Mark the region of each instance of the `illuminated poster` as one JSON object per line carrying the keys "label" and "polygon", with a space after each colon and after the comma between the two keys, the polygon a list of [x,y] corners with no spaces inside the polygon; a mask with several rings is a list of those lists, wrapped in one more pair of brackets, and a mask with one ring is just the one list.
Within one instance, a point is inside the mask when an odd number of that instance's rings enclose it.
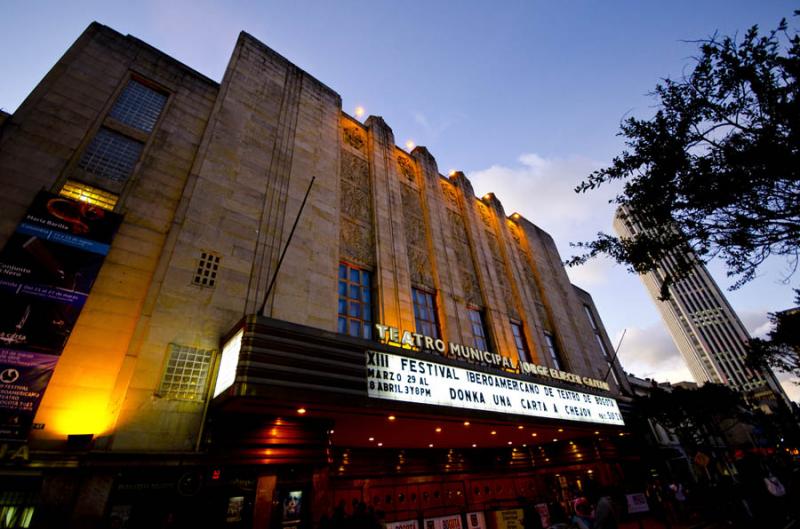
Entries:
{"label": "illuminated poster", "polygon": [[[50,376],[76,322],[101,267],[122,217],[93,205],[42,191],[38,195],[0,253],[0,345],[4,352],[0,359],[0,372],[8,378],[18,377],[13,383],[0,381],[0,439],[25,439]],[[17,356],[10,355],[11,350],[17,351]]]}
{"label": "illuminated poster", "polygon": [[461,517],[459,513],[454,515],[431,518],[426,518],[424,521],[424,529],[462,529]]}

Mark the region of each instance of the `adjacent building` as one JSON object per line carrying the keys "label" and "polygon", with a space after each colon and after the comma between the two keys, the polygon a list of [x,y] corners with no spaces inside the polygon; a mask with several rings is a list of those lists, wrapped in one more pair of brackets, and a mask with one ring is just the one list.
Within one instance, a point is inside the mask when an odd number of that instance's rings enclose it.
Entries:
{"label": "adjacent building", "polygon": [[[728,385],[748,396],[753,402],[770,401],[775,404],[777,399],[788,402],[784,392],[772,372],[768,370],[760,371],[748,367],[745,361],[749,336],[741,321],[704,265],[687,250],[684,254],[668,256],[656,270],[640,276],[658,309],[677,347],[684,359],[695,381],[699,383],[709,382]],[[646,229],[636,215],[620,208],[614,222],[615,229],[622,238],[632,238]],[[691,270],[683,277],[675,281],[669,288],[669,299],[661,300],[661,287],[667,275],[676,275],[678,257],[691,260]]]}
{"label": "adjacent building", "polygon": [[615,484],[638,475],[621,414],[629,388],[589,294],[570,284],[551,236],[518,214],[507,215],[496,196],[476,197],[468,179],[458,171],[445,178],[424,146],[408,152],[396,146],[391,128],[377,115],[360,122],[342,111],[340,95],[252,37],[242,32],[219,84],[141,41],[96,23],[90,25],[0,129],[0,178],[4,191],[0,228],[3,317],[1,354],[2,516],[20,526],[123,526],[316,527],[325,516],[349,516],[368,507],[393,527],[481,528],[520,519],[522,504],[534,502],[546,518],[548,502],[566,502],[593,484]]}

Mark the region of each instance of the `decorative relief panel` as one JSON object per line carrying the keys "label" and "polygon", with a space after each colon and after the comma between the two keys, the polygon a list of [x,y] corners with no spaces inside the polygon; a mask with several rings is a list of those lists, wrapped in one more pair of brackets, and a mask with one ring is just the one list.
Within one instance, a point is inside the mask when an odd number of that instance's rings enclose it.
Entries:
{"label": "decorative relief panel", "polygon": [[422,207],[419,193],[409,185],[403,184],[401,188],[401,196],[403,207],[403,219],[405,235],[408,250],[409,264],[412,284],[423,286],[433,289],[434,284],[429,255]]}
{"label": "decorative relief panel", "polygon": [[356,263],[371,266],[375,264],[373,240],[371,188],[369,174],[369,167],[366,161],[347,151],[343,150],[341,154],[340,187],[340,214],[341,218],[340,245],[341,256]]}
{"label": "decorative relief panel", "polygon": [[366,144],[366,137],[364,132],[357,127],[345,125],[343,128],[344,141],[356,150],[363,151]]}
{"label": "decorative relief panel", "polygon": [[553,330],[548,314],[544,305],[540,294],[541,290],[533,269],[530,258],[523,245],[519,228],[511,228],[510,230],[517,247],[519,258],[522,264],[523,272],[522,280],[524,283],[523,287],[532,295],[537,314],[538,319],[544,328],[551,331]]}
{"label": "decorative relief panel", "polygon": [[446,205],[451,209],[459,212],[458,198],[456,189],[453,185],[448,182],[444,180],[440,180],[440,182]]}
{"label": "decorative relief panel", "polygon": [[487,230],[494,231],[493,214],[492,210],[488,206],[482,202],[478,201],[478,210],[482,221]]}
{"label": "decorative relief panel", "polygon": [[513,295],[503,258],[499,246],[498,240],[494,232],[487,230],[486,232],[499,287],[509,315],[517,319],[520,319],[516,306]]}
{"label": "decorative relief panel", "polygon": [[397,160],[399,172],[407,181],[412,182],[416,182],[416,172],[413,163],[407,156],[401,154],[397,156]]}
{"label": "decorative relief panel", "polygon": [[452,246],[457,256],[459,271],[465,296],[465,300],[469,303],[481,307],[483,303],[477,276],[469,246],[467,234],[463,219],[459,212],[448,210],[448,218],[452,235],[453,242]]}

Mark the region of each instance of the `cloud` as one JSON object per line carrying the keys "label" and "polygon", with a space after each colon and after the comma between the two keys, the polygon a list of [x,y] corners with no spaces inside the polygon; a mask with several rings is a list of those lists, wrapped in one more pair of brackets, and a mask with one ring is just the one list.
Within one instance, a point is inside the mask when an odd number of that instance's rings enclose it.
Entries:
{"label": "cloud", "polygon": [[[611,186],[585,194],[574,193],[575,186],[595,170],[604,166],[604,163],[579,156],[564,158],[547,158],[535,153],[526,153],[519,156],[514,166],[494,165],[486,169],[471,171],[468,175],[478,196],[491,192],[501,201],[507,214],[517,212],[553,236],[562,258],[567,258],[578,252],[568,243],[592,239],[600,229],[611,233],[614,208],[608,201],[616,194]],[[571,280],[584,287],[588,287],[605,284],[614,265],[609,259],[596,259],[580,267],[568,269]]]}
{"label": "cloud", "polygon": [[[628,328],[619,351],[619,360],[625,370],[641,378],[652,378],[659,381],[679,382],[684,381],[692,381],[693,379],[682,357],[664,326],[658,322],[654,324],[643,328]],[[619,340],[620,336],[615,337],[615,343]]]}

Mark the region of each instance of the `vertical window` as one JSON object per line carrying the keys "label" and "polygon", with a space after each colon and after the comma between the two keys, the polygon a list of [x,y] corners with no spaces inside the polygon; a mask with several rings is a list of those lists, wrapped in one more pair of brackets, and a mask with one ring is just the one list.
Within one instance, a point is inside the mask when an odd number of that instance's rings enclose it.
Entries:
{"label": "vertical window", "polygon": [[562,370],[562,364],[559,351],[553,335],[549,332],[545,332],[544,335],[547,348],[554,365],[557,369]]}
{"label": "vertical window", "polygon": [[587,305],[583,305],[583,307],[586,313],[591,326],[594,331],[597,332],[598,328],[592,312],[589,306]]}
{"label": "vertical window", "polygon": [[345,263],[340,263],[339,267],[338,290],[338,332],[352,336],[369,339],[372,337],[371,290],[370,272],[356,268]]}
{"label": "vertical window", "polygon": [[524,335],[522,325],[513,321],[510,322],[519,359],[525,362],[530,362],[530,356],[527,344]]}
{"label": "vertical window", "polygon": [[100,128],[78,163],[78,167],[93,175],[119,183],[124,182],[132,171],[143,148],[143,143],[125,136],[115,131],[103,127]]}
{"label": "vertical window", "polygon": [[150,88],[135,80],[130,80],[116,101],[110,112],[109,116],[125,124],[147,133],[152,131],[165,104],[167,99],[166,95]]}
{"label": "vertical window", "polygon": [[412,293],[416,326],[417,333],[438,339],[440,338],[437,320],[437,314],[433,294],[416,288],[412,288]]}
{"label": "vertical window", "polygon": [[473,337],[473,346],[483,351],[489,351],[487,335],[484,323],[483,315],[482,311],[475,309],[468,309]]}

